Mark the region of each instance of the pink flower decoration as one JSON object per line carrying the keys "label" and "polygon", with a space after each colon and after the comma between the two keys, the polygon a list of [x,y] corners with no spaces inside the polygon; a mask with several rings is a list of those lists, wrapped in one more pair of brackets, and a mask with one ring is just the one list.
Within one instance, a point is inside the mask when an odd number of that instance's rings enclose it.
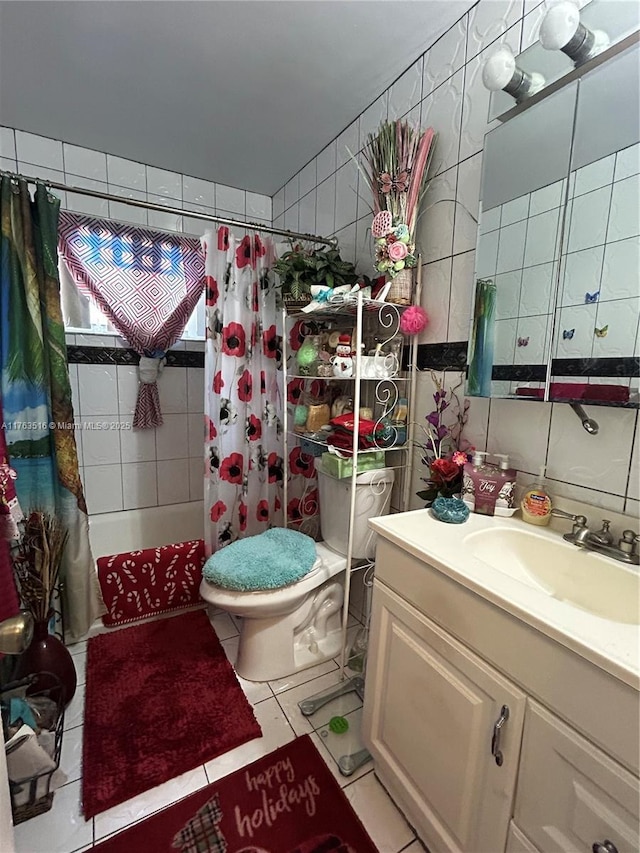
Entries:
{"label": "pink flower decoration", "polygon": [[394,262],[404,260],[408,253],[407,244],[397,241],[389,244],[388,247],[388,254],[390,259]]}

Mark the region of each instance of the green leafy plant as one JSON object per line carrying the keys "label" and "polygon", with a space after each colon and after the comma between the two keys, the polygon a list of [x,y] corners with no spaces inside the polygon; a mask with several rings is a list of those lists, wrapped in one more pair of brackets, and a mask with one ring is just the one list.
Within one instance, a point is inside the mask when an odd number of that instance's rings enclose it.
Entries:
{"label": "green leafy plant", "polygon": [[285,301],[294,300],[303,300],[310,296],[310,288],[316,285],[327,286],[331,288],[347,285],[351,287],[357,283],[359,278],[352,263],[342,259],[338,250],[334,248],[310,250],[297,243],[278,259],[273,268],[279,277],[282,294]]}

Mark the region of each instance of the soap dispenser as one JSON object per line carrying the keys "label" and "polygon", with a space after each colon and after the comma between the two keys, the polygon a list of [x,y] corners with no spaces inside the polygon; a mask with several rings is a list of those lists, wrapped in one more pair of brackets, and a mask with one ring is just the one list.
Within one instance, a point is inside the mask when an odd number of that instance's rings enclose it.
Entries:
{"label": "soap dispenser", "polygon": [[525,490],[521,503],[522,516],[524,521],[530,524],[541,526],[545,526],[549,524],[551,517],[552,503],[544,485],[545,465],[540,468],[540,475],[538,480],[528,485]]}
{"label": "soap dispenser", "polygon": [[487,453],[474,450],[471,462],[464,463],[463,472],[462,499],[471,511],[475,511],[475,501],[477,476],[478,472],[486,467],[486,461]]}
{"label": "soap dispenser", "polygon": [[516,512],[515,499],[515,490],[517,475],[517,471],[509,466],[509,457],[505,454],[493,454],[500,459],[499,468],[498,495],[496,499],[494,512],[495,516],[510,517]]}

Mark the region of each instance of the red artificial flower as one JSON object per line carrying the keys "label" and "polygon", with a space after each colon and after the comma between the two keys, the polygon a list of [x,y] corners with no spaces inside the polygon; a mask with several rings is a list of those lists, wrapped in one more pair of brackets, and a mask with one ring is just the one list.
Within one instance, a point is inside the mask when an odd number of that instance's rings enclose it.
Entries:
{"label": "red artificial flower", "polygon": [[265,356],[269,358],[276,358],[278,350],[278,341],[275,323],[268,328],[268,329],[263,332],[263,351]]}
{"label": "red artificial flower", "polygon": [[213,306],[217,303],[219,296],[219,291],[217,281],[211,276],[206,276],[206,290],[205,288],[206,302],[206,306]]}
{"label": "red artificial flower", "polygon": [[245,331],[242,325],[231,321],[228,326],[224,327],[222,333],[222,352],[228,355],[242,357],[245,355]]}
{"label": "red artificial flower", "polygon": [[302,515],[300,509],[300,498],[294,498],[289,501],[287,508],[287,514],[289,521],[296,522],[300,522],[302,519]]}
{"label": "red artificial flower", "polygon": [[287,398],[288,402],[295,405],[299,402],[304,390],[304,380],[300,379],[293,379],[288,383],[287,390]]}
{"label": "red artificial flower", "polygon": [[437,485],[444,485],[452,483],[460,476],[461,470],[460,466],[450,459],[438,458],[433,461],[430,466],[431,478]]}
{"label": "red artificial flower", "polygon": [[283,459],[274,452],[269,453],[267,464],[268,468],[268,482],[270,483],[281,482],[283,477]]}
{"label": "red artificial flower", "polygon": [[241,402],[249,402],[252,398],[252,378],[250,373],[246,368],[238,380],[238,397]]}
{"label": "red artificial flower", "polygon": [[205,436],[208,436],[208,440],[211,441],[217,437],[217,430],[212,420],[207,416],[205,416]]}
{"label": "red artificial flower", "polygon": [[214,377],[213,384],[213,389],[214,393],[220,395],[221,391],[225,384],[222,375],[222,371],[217,371]]}
{"label": "red artificial flower", "polygon": [[238,510],[239,525],[239,529],[242,531],[246,530],[247,522],[247,507],[244,502],[240,502]]}
{"label": "red artificial flower", "polygon": [[255,268],[255,260],[253,256],[251,240],[249,236],[245,236],[236,249],[236,266],[241,269],[250,264]]}
{"label": "red artificial flower", "polygon": [[218,230],[218,251],[227,251],[229,248],[229,228],[226,226],[221,226]]}
{"label": "red artificial flower", "polygon": [[256,517],[258,521],[263,522],[268,521],[270,516],[269,512],[269,508],[268,501],[263,499],[258,503],[256,511]]}
{"label": "red artificial flower", "polygon": [[223,516],[227,509],[226,505],[223,501],[219,500],[210,508],[210,517],[211,521],[215,523],[219,521],[222,516]]}
{"label": "red artificial flower", "polygon": [[289,339],[289,346],[293,353],[300,349],[304,340],[305,336],[302,330],[303,321],[297,321],[291,329]]}
{"label": "red artificial flower", "polygon": [[238,484],[242,483],[243,473],[243,466],[244,462],[242,454],[238,453],[232,453],[222,461],[220,468],[220,477],[225,480],[231,483]]}
{"label": "red artificial flower", "polygon": [[262,424],[259,418],[252,414],[247,420],[246,433],[248,441],[254,441],[260,439],[262,435]]}
{"label": "red artificial flower", "polygon": [[299,446],[295,446],[289,454],[290,471],[294,474],[302,474],[306,479],[315,476],[315,471],[314,458],[309,454],[303,452]]}

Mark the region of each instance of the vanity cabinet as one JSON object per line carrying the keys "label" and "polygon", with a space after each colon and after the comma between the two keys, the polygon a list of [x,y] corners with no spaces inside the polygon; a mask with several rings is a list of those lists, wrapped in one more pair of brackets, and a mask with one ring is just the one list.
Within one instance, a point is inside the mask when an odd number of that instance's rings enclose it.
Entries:
{"label": "vanity cabinet", "polygon": [[366,692],[371,701],[368,726],[369,748],[377,760],[379,775],[431,851],[493,851],[504,850],[515,785],[525,706],[525,694],[395,593],[376,581],[374,587],[372,634],[374,648],[366,676],[374,682],[374,690]]}
{"label": "vanity cabinet", "polygon": [[[545,636],[394,543],[379,538],[363,722],[364,741],[374,758],[377,775],[432,853],[590,853],[594,844],[609,840],[619,853],[637,853],[639,848],[638,691]],[[499,743],[491,742],[505,705],[509,713],[499,729]],[[502,764],[491,754],[500,750]]]}

